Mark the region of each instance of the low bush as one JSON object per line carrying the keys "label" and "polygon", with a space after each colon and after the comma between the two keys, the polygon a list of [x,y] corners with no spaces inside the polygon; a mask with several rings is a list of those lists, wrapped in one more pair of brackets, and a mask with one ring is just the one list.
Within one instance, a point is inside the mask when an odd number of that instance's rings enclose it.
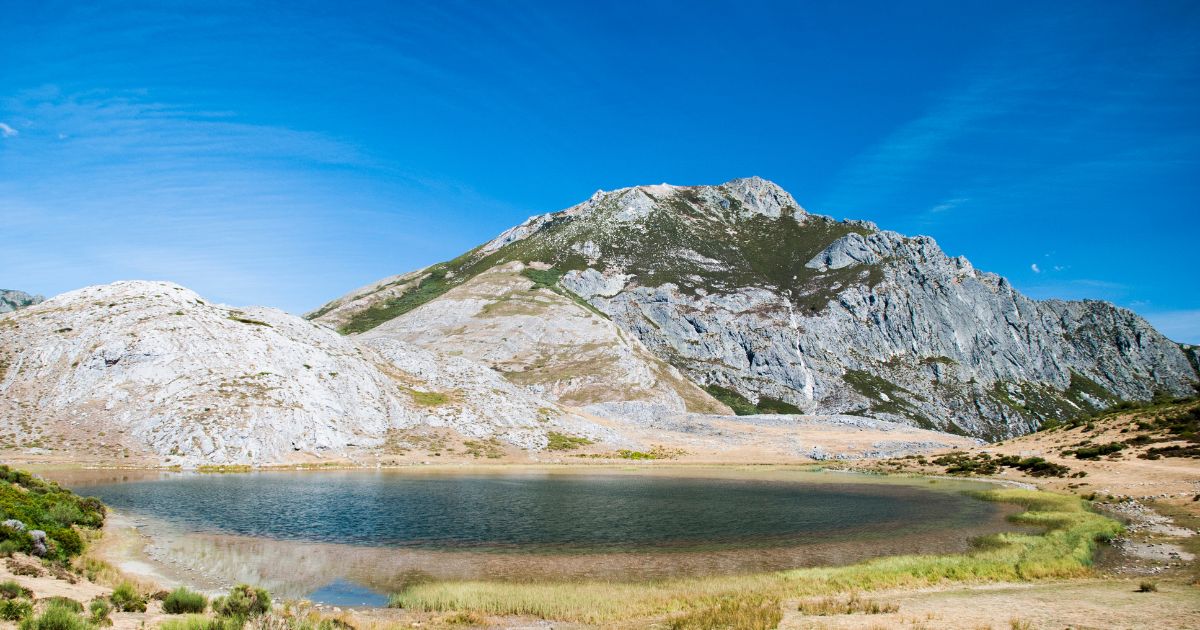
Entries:
{"label": "low bush", "polygon": [[163,600],[163,611],[169,614],[203,613],[208,605],[208,600],[204,595],[190,590],[185,587],[179,587],[168,594]]}
{"label": "low bush", "polygon": [[57,484],[0,464],[0,521],[11,519],[19,521],[24,525],[24,529],[0,526],[0,555],[33,551],[33,542],[28,532],[34,530],[44,530],[48,538],[48,557],[61,560],[76,556],[83,551],[83,539],[73,527],[96,529],[103,525],[106,509],[98,499],[81,497]]}
{"label": "low bush", "polygon": [[881,603],[877,601],[863,598],[857,593],[853,593],[847,598],[831,597],[803,602],[799,605],[798,609],[802,614],[819,616],[860,614],[884,614],[899,611],[899,606],[893,603]]}
{"label": "low bush", "polygon": [[1077,459],[1094,460],[1102,456],[1115,453],[1124,449],[1125,445],[1119,442],[1111,442],[1113,443],[1099,444],[1092,446],[1088,446],[1072,450],[1064,451],[1064,455],[1068,455],[1073,454]]}
{"label": "low bush", "polygon": [[218,616],[244,619],[261,615],[271,611],[271,601],[268,591],[245,584],[241,584],[231,589],[229,595],[219,597],[212,602],[212,609]]}
{"label": "low bush", "polygon": [[112,625],[112,621],[110,617],[112,607],[109,601],[103,598],[98,598],[89,603],[90,620],[94,625],[101,626],[108,626]]}
{"label": "low bush", "polygon": [[6,599],[27,598],[32,598],[32,591],[22,586],[13,580],[7,580],[0,583],[0,598]]}
{"label": "low bush", "polygon": [[43,600],[47,606],[59,606],[70,610],[76,613],[80,613],[84,610],[84,606],[79,602],[71,598],[60,596],[53,596]]}
{"label": "low bush", "polygon": [[1158,592],[1157,583],[1147,581],[1140,582],[1138,589],[1135,591],[1141,593]]}
{"label": "low bush", "polygon": [[27,617],[19,625],[20,630],[94,630],[92,624],[81,616],[78,611],[61,603],[50,603],[40,615]]}
{"label": "low bush", "polygon": [[110,601],[115,609],[122,612],[145,612],[147,605],[147,598],[138,591],[134,585],[128,582],[123,582],[115,588],[110,597]]}
{"label": "low bush", "polygon": [[17,622],[25,619],[31,615],[33,611],[33,605],[32,601],[22,598],[15,598],[11,599],[0,599],[0,619]]}

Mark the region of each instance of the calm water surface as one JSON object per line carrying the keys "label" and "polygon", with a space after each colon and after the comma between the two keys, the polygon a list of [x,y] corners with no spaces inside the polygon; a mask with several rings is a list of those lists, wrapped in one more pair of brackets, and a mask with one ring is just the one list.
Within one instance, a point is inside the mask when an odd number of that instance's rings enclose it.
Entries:
{"label": "calm water surface", "polygon": [[224,581],[250,580],[286,594],[343,604],[367,594],[354,590],[367,586],[377,594],[391,592],[416,579],[623,579],[732,573],[851,562],[892,553],[946,552],[966,550],[972,537],[1008,529],[1003,517],[1012,509],[967,497],[963,483],[918,481],[888,482],[860,476],[796,472],[772,474],[716,473],[693,476],[533,472],[438,474],[386,471],[330,471],[232,474],[154,474],[140,479],[112,473],[62,480],[82,493],[93,495],[157,533],[148,552],[153,558]]}

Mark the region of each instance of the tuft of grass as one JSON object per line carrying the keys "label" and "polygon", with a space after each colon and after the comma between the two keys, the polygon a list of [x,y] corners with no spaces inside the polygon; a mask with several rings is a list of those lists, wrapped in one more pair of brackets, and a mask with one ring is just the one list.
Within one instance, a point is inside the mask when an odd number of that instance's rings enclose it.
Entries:
{"label": "tuft of grass", "polygon": [[170,592],[163,600],[163,611],[170,614],[204,613],[209,603],[205,596],[181,586]]}
{"label": "tuft of grass", "polygon": [[20,630],[94,630],[94,626],[80,615],[79,612],[59,602],[50,602],[40,615],[28,617],[19,623]]}
{"label": "tuft of grass", "polygon": [[249,465],[227,464],[213,465],[207,464],[196,467],[197,472],[202,473],[238,473],[251,472],[254,468]]}
{"label": "tuft of grass", "polygon": [[1139,584],[1139,586],[1135,592],[1144,593],[1157,592],[1158,588],[1156,583],[1148,581],[1144,581]]}
{"label": "tuft of grass", "polygon": [[669,619],[666,626],[671,630],[774,630],[782,619],[782,611],[778,599],[762,596],[732,596],[718,598],[711,602],[703,603],[681,615]]}
{"label": "tuft of grass", "polygon": [[405,387],[403,389],[411,398],[414,403],[420,406],[429,407],[434,407],[446,404],[449,400],[449,396],[443,393],[437,392],[427,392]]}
{"label": "tuft of grass", "polygon": [[463,444],[466,453],[476,458],[484,457],[492,459],[498,459],[504,456],[503,446],[497,438],[493,437],[486,440],[465,440]]}
{"label": "tuft of grass", "polygon": [[227,315],[227,319],[237,322],[249,325],[260,326],[269,328],[274,326],[266,322],[245,317],[242,313],[235,311]]}
{"label": "tuft of grass", "polygon": [[850,594],[849,598],[829,597],[801,602],[798,608],[799,612],[806,615],[823,616],[859,614],[884,614],[898,612],[899,606],[893,603],[881,603],[875,600],[863,599],[860,594],[855,592]]}
{"label": "tuft of grass", "polygon": [[212,609],[218,616],[242,619],[260,616],[269,612],[272,604],[270,596],[266,590],[245,584],[241,584],[232,588],[227,596],[220,596],[212,602]]}
{"label": "tuft of grass", "polygon": [[1027,509],[1012,519],[1018,523],[1045,528],[1041,534],[1005,533],[989,537],[969,553],[949,555],[910,555],[879,558],[848,566],[799,569],[761,574],[678,579],[648,582],[612,582],[600,581],[511,583],[488,581],[452,581],[416,583],[393,595],[389,604],[411,610],[437,612],[468,611],[486,615],[523,616],[601,625],[621,620],[644,619],[675,613],[678,620],[697,609],[714,607],[723,599],[761,598],[778,600],[907,587],[926,587],[948,582],[980,583],[1076,577],[1088,574],[1098,541],[1111,538],[1122,531],[1120,523],[1091,511],[1087,503],[1075,497],[1021,489],[997,489],[974,494],[981,499],[1019,504]]}
{"label": "tuft of grass", "polygon": [[14,580],[7,580],[0,583],[0,598],[7,599],[14,599],[21,598],[32,599],[33,595],[32,591],[22,586]]}
{"label": "tuft of grass", "polygon": [[33,613],[34,607],[31,599],[19,598],[11,599],[0,599],[0,619],[7,621],[19,622],[29,617]]}
{"label": "tuft of grass", "polygon": [[89,603],[90,622],[97,626],[111,626],[112,622],[110,615],[112,610],[112,606],[108,600],[102,598],[98,598]]}
{"label": "tuft of grass", "polygon": [[547,432],[548,444],[545,450],[558,451],[574,450],[580,447],[592,444],[593,440],[585,437],[568,435],[558,432]]}
{"label": "tuft of grass", "polygon": [[147,598],[139,592],[135,586],[129,582],[124,582],[115,587],[109,598],[116,610],[123,612],[145,612],[147,605]]}
{"label": "tuft of grass", "polygon": [[458,625],[477,626],[487,624],[486,618],[480,614],[468,611],[459,611],[443,618],[440,620],[442,624],[454,626]]}

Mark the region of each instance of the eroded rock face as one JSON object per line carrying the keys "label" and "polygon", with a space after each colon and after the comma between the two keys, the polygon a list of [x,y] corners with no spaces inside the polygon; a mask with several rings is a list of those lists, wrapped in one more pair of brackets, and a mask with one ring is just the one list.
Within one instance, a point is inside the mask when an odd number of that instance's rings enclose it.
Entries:
{"label": "eroded rock face", "polygon": [[42,296],[32,295],[21,291],[0,289],[0,313],[7,313],[40,303],[45,299]]}
{"label": "eroded rock face", "polygon": [[[362,344],[327,327],[270,308],[237,308],[211,304],[183,287],[164,282],[123,282],[73,291],[0,319],[0,426],[11,441],[82,451],[96,447],[114,454],[147,453],[175,463],[277,463],[299,455],[339,455],[380,445],[390,431],[422,426],[451,428],[465,436],[495,437],[519,447],[537,449],[546,445],[545,433],[573,420],[552,404],[508,383],[485,367],[399,342]],[[603,432],[576,422],[573,433]]]}
{"label": "eroded rock face", "polygon": [[[489,269],[427,304],[362,334],[374,344],[384,340],[401,340],[427,348],[449,351],[495,369],[505,380],[547,399],[575,406],[615,401],[645,401],[667,410],[730,413],[726,407],[715,400],[607,318],[566,295],[536,284],[525,272],[538,270],[515,261]],[[600,295],[607,289],[598,285]]]}
{"label": "eroded rock face", "polygon": [[1198,378],[1196,353],[1166,339],[1136,314],[1103,302],[1033,301],[1018,293],[1004,278],[975,270],[965,258],[948,258],[930,237],[906,237],[861,221],[838,221],[805,212],[786,191],[758,177],[713,186],[645,186],[602,192],[569,209],[533,217],[469,254],[423,271],[445,291],[427,291],[415,307],[411,291],[400,291],[409,304],[365,291],[339,303],[337,323],[350,322],[349,333],[384,326],[415,329],[423,308],[449,312],[450,306],[433,306],[453,289],[503,264],[539,264],[551,270],[559,288],[584,299],[655,354],[699,384],[731,388],[752,402],[770,398],[790,403],[812,413],[857,413],[991,438],[1001,438],[1030,431],[1045,419],[1080,413],[1125,399],[1147,399],[1156,391],[1190,395]]}

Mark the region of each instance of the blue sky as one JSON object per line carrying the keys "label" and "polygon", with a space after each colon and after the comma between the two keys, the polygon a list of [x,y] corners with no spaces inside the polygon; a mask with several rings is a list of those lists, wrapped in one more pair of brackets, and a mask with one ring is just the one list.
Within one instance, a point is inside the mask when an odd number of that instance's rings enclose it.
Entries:
{"label": "blue sky", "polygon": [[52,294],[85,285],[132,278],[170,279],[217,300],[303,312],[368,281],[455,256],[525,217],[575,204],[597,190],[644,183],[702,184],[757,174],[785,186],[810,212],[874,220],[884,228],[934,236],[946,251],[1008,277],[1031,297],[1101,298],[1136,309],[1177,340],[1200,343],[1200,281],[1197,277],[1200,185],[1200,5],[1194,2],[624,3],[542,2],[21,3],[0,0],[5,22],[0,61],[0,286]]}

